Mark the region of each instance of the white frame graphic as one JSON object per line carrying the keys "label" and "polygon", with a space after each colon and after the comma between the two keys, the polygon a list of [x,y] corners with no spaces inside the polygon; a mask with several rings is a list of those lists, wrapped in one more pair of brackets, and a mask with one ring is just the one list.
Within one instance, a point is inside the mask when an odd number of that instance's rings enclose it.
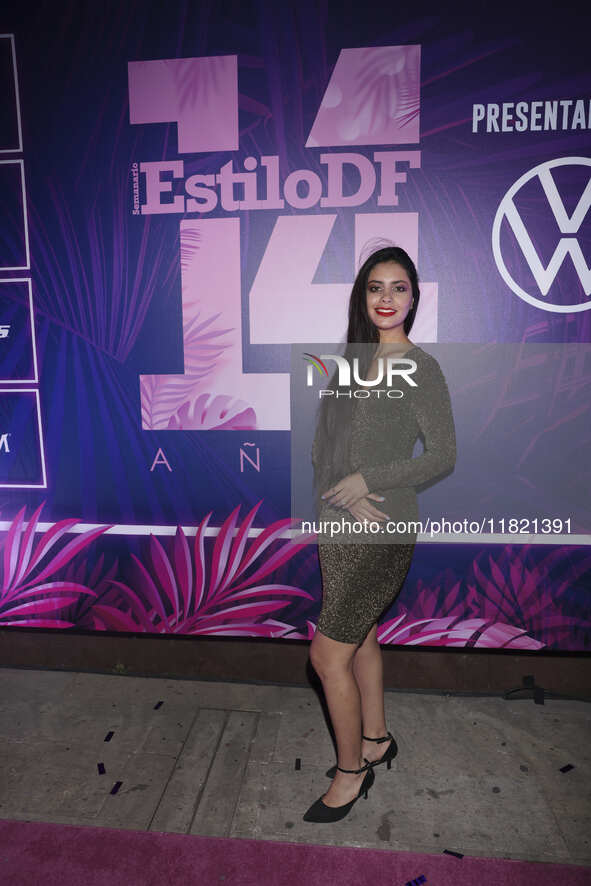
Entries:
{"label": "white frame graphic", "polygon": [[19,489],[47,489],[47,479],[45,459],[43,435],[41,417],[39,388],[4,388],[0,391],[0,395],[6,393],[31,393],[35,394],[35,399],[39,439],[39,448],[41,457],[42,483],[33,483],[29,484],[23,483],[4,483],[0,482],[0,488]]}
{"label": "white frame graphic", "polygon": [[10,41],[11,49],[16,105],[16,110],[18,134],[18,139],[19,143],[17,147],[13,148],[0,148],[0,154],[7,153],[23,152],[22,131],[21,118],[20,99],[17,70],[15,43],[14,34],[0,34],[0,39]]}
{"label": "white frame graphic", "polygon": [[32,282],[31,278],[26,277],[24,278],[12,278],[0,279],[0,291],[3,284],[10,283],[16,283],[27,284],[28,288],[29,306],[29,315],[31,327],[31,342],[33,358],[34,377],[29,379],[0,379],[0,385],[9,384],[39,384],[36,348],[35,327],[33,315]]}
{"label": "white frame graphic", "polygon": [[0,271],[26,271],[30,270],[30,255],[29,244],[28,221],[25,181],[24,166],[24,160],[21,158],[6,160],[0,160],[0,165],[16,165],[20,168],[21,180],[22,201],[24,232],[24,240],[26,260],[26,264],[21,266],[4,266],[0,265]]}

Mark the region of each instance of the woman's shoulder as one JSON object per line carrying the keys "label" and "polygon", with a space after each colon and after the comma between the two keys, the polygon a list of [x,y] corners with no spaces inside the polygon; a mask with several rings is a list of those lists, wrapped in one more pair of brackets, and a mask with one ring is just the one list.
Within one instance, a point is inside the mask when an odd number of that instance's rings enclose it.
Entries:
{"label": "woman's shoulder", "polygon": [[419,345],[414,345],[405,355],[427,367],[439,367],[439,362],[433,355]]}
{"label": "woman's shoulder", "polygon": [[423,384],[431,382],[435,385],[440,385],[444,379],[444,375],[439,362],[432,354],[417,345],[416,344],[406,356],[414,360],[417,364],[416,379],[421,381]]}

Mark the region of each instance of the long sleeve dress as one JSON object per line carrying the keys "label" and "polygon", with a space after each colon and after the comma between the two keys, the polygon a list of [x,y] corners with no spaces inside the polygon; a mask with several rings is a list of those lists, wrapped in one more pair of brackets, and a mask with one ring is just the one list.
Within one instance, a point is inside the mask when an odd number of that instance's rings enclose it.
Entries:
{"label": "long sleeve dress", "polygon": [[[324,598],[317,626],[322,633],[340,642],[361,643],[382,612],[392,604],[402,588],[412,560],[417,534],[415,523],[419,518],[416,487],[425,484],[453,468],[456,457],[455,429],[448,388],[437,360],[419,347],[414,346],[404,354],[416,362],[417,369],[413,376],[418,386],[404,389],[404,396],[398,399],[371,396],[353,401],[350,453],[351,472],[360,471],[370,491],[384,495],[384,502],[369,500],[396,523],[387,531],[382,522],[378,532],[358,531],[345,527],[335,534],[319,531],[317,537]],[[332,520],[356,522],[348,510],[322,502],[318,516],[319,521]],[[422,436],[424,452],[412,458],[415,442]]]}

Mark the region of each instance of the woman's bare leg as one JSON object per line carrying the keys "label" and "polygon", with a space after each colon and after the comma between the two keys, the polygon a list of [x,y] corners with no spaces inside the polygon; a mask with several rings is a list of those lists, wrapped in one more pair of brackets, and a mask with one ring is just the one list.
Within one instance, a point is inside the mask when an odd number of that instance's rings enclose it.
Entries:
{"label": "woman's bare leg", "polygon": [[[360,769],[364,764],[361,752],[361,702],[359,689],[353,671],[353,658],[358,644],[343,643],[332,639],[316,630],[310,649],[310,659],[322,683],[337,743],[338,765],[346,769]],[[337,771],[329,790],[322,797],[324,803],[329,806],[343,806],[357,795],[365,773],[357,775]]]}
{"label": "woman's bare leg", "polygon": [[[357,649],[353,658],[353,673],[359,689],[361,700],[363,734],[373,738],[378,738],[386,735],[387,731],[385,719],[383,679],[383,663],[381,647],[377,640],[377,624],[374,624],[363,643]],[[382,756],[389,744],[363,741],[361,755],[371,761],[377,760]]]}

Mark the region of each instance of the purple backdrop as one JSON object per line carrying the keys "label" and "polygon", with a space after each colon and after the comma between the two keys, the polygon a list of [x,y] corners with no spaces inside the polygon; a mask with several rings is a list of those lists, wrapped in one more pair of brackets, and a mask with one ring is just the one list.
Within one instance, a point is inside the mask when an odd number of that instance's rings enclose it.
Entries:
{"label": "purple backdrop", "polygon": [[[290,344],[343,340],[348,293],[361,255],[379,237],[397,241],[418,261],[422,303],[412,335],[414,342],[590,342],[590,182],[587,38],[575,9],[498,3],[491,9],[457,4],[453,14],[436,3],[385,12],[382,3],[208,3],[68,2],[5,5],[0,25],[0,192],[3,202],[0,242],[0,627],[310,638],[319,610],[320,578],[315,548],[290,537]],[[589,649],[590,537],[539,536],[531,541],[420,543],[402,594],[380,624],[384,643],[570,650]]]}

